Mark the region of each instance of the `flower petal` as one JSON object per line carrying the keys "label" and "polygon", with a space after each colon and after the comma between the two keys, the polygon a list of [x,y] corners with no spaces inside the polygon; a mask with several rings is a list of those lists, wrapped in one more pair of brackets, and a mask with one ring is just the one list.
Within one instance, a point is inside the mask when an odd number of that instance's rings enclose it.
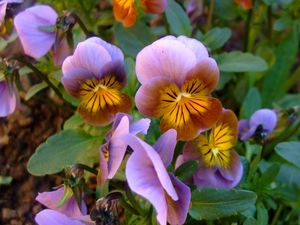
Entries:
{"label": "flower petal", "polygon": [[138,90],[135,96],[136,107],[138,108],[139,112],[140,112],[147,117],[157,117],[158,115],[157,109],[160,102],[161,90],[170,84],[170,81],[164,79],[160,79],[156,78],[151,80],[151,84],[150,82],[141,86]]}
{"label": "flower petal", "polygon": [[55,42],[52,49],[53,57],[54,64],[58,66],[58,65],[62,65],[63,61],[70,55],[71,55],[71,49],[65,36],[64,38],[63,36],[62,40],[59,40],[55,41]]}
{"label": "flower petal", "polygon": [[129,121],[128,117],[124,116],[121,120],[118,126],[113,133],[111,139],[109,143],[109,150],[108,171],[108,179],[112,179],[116,173],[121,164],[124,157],[126,151],[127,145],[122,139],[121,137],[124,135],[129,133]]}
{"label": "flower petal", "polygon": [[191,193],[190,188],[179,180],[174,176],[170,173],[170,177],[174,186],[179,197],[180,198],[176,201],[171,200],[173,199],[167,197],[167,204],[168,208],[167,217],[168,223],[176,225],[179,224],[184,224],[185,220],[186,220],[190,204],[191,197]]}
{"label": "flower petal", "polygon": [[36,215],[35,220],[36,221],[38,225],[71,225],[69,224],[76,225],[86,225],[87,223],[82,222],[78,219],[70,218],[63,214],[54,210],[46,209],[44,210],[43,210]]}
{"label": "flower petal", "polygon": [[105,157],[103,153],[103,149],[106,148],[106,144],[102,145],[101,146],[99,152],[99,168],[97,176],[97,185],[101,187],[106,181],[108,178],[108,168],[107,163]]}
{"label": "flower petal", "polygon": [[217,65],[214,59],[210,58],[205,58],[199,62],[195,67],[188,72],[187,79],[199,79],[204,85],[205,93],[207,94],[211,92],[216,86],[218,82],[219,78],[219,70]]}
{"label": "flower petal", "polygon": [[261,110],[257,110],[251,117],[249,122],[250,128],[255,127],[259,127],[257,126],[262,125],[264,130],[265,131],[269,133],[275,129],[277,122],[277,118],[276,114],[273,110],[267,109],[259,109]]}
{"label": "flower petal", "polygon": [[[135,136],[131,134],[127,135],[125,135],[123,139],[134,151],[133,156],[137,151],[139,159],[142,161],[141,157],[145,158],[144,162],[140,162],[140,165],[145,164],[147,164],[145,166],[153,168],[156,173],[156,178],[160,183],[160,184],[164,189],[172,198],[173,200],[177,200],[178,198],[177,194],[171,182],[170,178],[162,161],[160,157],[156,151],[149,145],[140,139]],[[144,168],[140,166],[138,173],[143,173]]]}
{"label": "flower petal", "polygon": [[86,212],[86,207],[83,201],[82,200],[83,204],[82,207],[85,211],[82,213],[77,203],[75,198],[73,196],[68,199],[61,207],[58,207],[60,201],[64,195],[64,187],[62,187],[54,191],[48,192],[39,193],[37,197],[36,196],[36,201],[37,201],[49,208],[55,210],[64,214],[67,216],[72,217],[77,217],[82,216],[84,212],[85,214]]}
{"label": "flower petal", "polygon": [[[248,129],[249,131],[249,120],[243,119],[239,121],[238,124],[238,131],[239,137],[242,141],[242,139],[241,139],[244,134],[247,133]],[[253,135],[252,133],[251,137]]]}
{"label": "flower petal", "polygon": [[130,133],[134,135],[138,134],[142,134],[146,135],[148,131],[149,125],[150,127],[151,120],[146,118],[147,119],[141,119],[137,121],[130,125],[129,130]]}
{"label": "flower petal", "polygon": [[166,9],[168,4],[167,0],[141,0],[140,2],[145,12],[151,13],[155,13],[158,14],[164,12]]}
{"label": "flower petal", "polygon": [[170,80],[171,82],[175,82],[178,86],[182,85],[186,77],[188,71],[189,71],[195,66],[196,62],[196,57],[194,53],[187,47],[179,41],[175,40],[167,40],[161,39],[157,41],[141,50],[137,56],[136,63],[136,71],[137,77],[140,83],[144,84],[151,81],[152,78],[162,78]]}
{"label": "flower petal", "polygon": [[153,147],[160,156],[161,160],[162,160],[166,168],[169,166],[172,161],[176,144],[177,143],[176,138],[176,130],[172,129],[170,129],[160,136],[160,137],[157,141],[153,146]]}
{"label": "flower petal", "polygon": [[7,2],[3,1],[1,2],[0,3],[0,26],[1,26],[5,18],[7,6]]}
{"label": "flower petal", "polygon": [[56,24],[57,15],[55,11],[50,7],[46,5],[38,5],[29,8],[15,16],[14,20],[14,24],[19,37],[23,47],[26,54],[36,59],[37,59],[43,56],[49,51],[55,40],[55,32],[48,32],[40,30],[39,27],[44,26],[52,26]]}
{"label": "flower petal", "polygon": [[5,117],[14,112],[17,104],[16,90],[13,84],[11,87],[6,81],[0,81],[0,103],[1,101],[0,110],[0,117]]}
{"label": "flower petal", "polygon": [[113,10],[114,16],[117,21],[122,22],[123,26],[128,27],[130,27],[134,25],[136,21],[137,15],[137,10],[135,6],[134,0],[113,0]]}

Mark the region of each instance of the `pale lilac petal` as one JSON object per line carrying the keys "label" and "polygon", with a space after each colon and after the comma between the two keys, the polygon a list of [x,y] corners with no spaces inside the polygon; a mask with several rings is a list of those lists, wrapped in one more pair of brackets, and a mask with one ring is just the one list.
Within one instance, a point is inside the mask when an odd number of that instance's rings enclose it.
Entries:
{"label": "pale lilac petal", "polygon": [[129,130],[130,133],[134,135],[138,134],[142,134],[146,135],[148,131],[149,125],[150,127],[151,120],[146,118],[147,119],[141,119],[137,121],[130,125]]}
{"label": "pale lilac petal", "polygon": [[200,166],[193,178],[194,180],[195,185],[199,188],[205,188],[209,187],[214,188],[232,188],[236,186],[239,182],[242,176],[243,172],[243,167],[239,157],[236,152],[233,151],[232,158],[232,160],[230,168],[224,169],[225,168],[213,167],[207,167],[203,164],[200,163]]}
{"label": "pale lilac petal", "polygon": [[16,90],[14,86],[13,85],[11,86],[5,81],[0,81],[0,104],[1,102],[0,109],[0,117],[5,117],[14,112],[17,104]]}
{"label": "pale lilac petal", "polygon": [[[73,68],[70,69],[78,68],[82,68],[87,70],[91,72],[97,77],[101,78],[101,71],[105,65],[111,61],[112,61],[112,59],[108,51],[102,46],[98,44],[91,42],[87,41],[83,41],[78,44],[72,57],[72,60]],[[65,72],[69,72],[71,71],[63,71],[65,76]]]}
{"label": "pale lilac petal", "polygon": [[241,139],[244,134],[248,132],[249,128],[249,120],[245,119],[243,119],[239,121],[238,124],[238,134],[240,139],[243,140]]}
{"label": "pale lilac petal", "polygon": [[205,46],[199,41],[195,39],[184,36],[175,37],[170,35],[163,38],[160,40],[176,40],[180,42],[186,46],[188,48],[195,54],[197,61],[197,63],[203,60],[204,59],[209,57],[208,52]]}
{"label": "pale lilac petal", "polygon": [[6,1],[2,1],[1,3],[0,1],[0,26],[1,26],[5,18],[7,6],[7,2]]}
{"label": "pale lilac petal", "polygon": [[[126,142],[134,151],[133,155],[137,152],[139,153],[140,159],[142,161],[142,157],[146,160],[151,162],[151,165],[147,165],[152,167],[156,173],[157,180],[159,180],[161,185],[172,199],[174,200],[178,200],[178,196],[171,182],[170,178],[162,161],[160,157],[156,151],[150,146],[146,143],[135,136],[130,134],[124,136],[124,142]],[[139,171],[137,172],[142,173],[143,173],[144,168],[140,167]],[[145,162],[139,162],[144,163],[149,164]]]}
{"label": "pale lilac petal", "polygon": [[8,3],[21,3],[25,0],[3,0],[6,1]]}
{"label": "pale lilac petal", "polygon": [[257,126],[252,126],[251,128],[247,130],[242,134],[241,135],[240,140],[244,141],[248,139],[254,135],[257,128]]}
{"label": "pale lilac petal", "polygon": [[106,49],[109,53],[113,61],[117,60],[124,61],[124,56],[122,51],[117,47],[97,37],[92,37],[86,40],[87,41],[99,44],[100,45]]}
{"label": "pale lilac petal", "polygon": [[48,209],[44,209],[46,210],[43,210],[36,215],[35,220],[36,221],[38,225],[83,225],[88,224],[74,218],[70,218],[63,214],[57,211]]}
{"label": "pale lilac petal", "polygon": [[259,110],[258,110],[251,116],[249,124],[251,128],[253,127],[257,127],[260,125],[262,125],[265,132],[269,133],[275,129],[277,122],[277,118],[276,114],[273,110],[267,109],[261,109]]}
{"label": "pale lilac petal", "polygon": [[105,183],[108,178],[108,166],[105,158],[103,152],[102,152],[105,147],[106,149],[106,144],[102,144],[99,151],[99,170],[97,176],[97,185],[101,186]]}
{"label": "pale lilac petal", "polygon": [[175,225],[184,224],[185,220],[186,220],[190,204],[191,197],[191,193],[190,188],[179,180],[174,176],[170,174],[171,179],[174,186],[179,197],[178,201],[174,201],[170,204],[168,204],[167,220],[171,225]]}
{"label": "pale lilac petal", "polygon": [[90,71],[84,68],[76,67],[73,64],[73,57],[69,56],[64,61],[62,67],[63,76],[61,80],[66,90],[74,97],[78,98],[79,96],[80,84],[85,81],[85,80],[95,78],[94,74]]}
{"label": "pale lilac petal", "polygon": [[126,169],[126,176],[128,184],[131,190],[147,199],[154,207],[157,213],[157,219],[161,225],[165,225],[167,221],[167,205],[165,197],[165,192],[158,178],[158,174],[153,165],[152,161],[143,150],[136,150],[129,158],[127,162]]}
{"label": "pale lilac petal", "polygon": [[66,215],[70,217],[76,217],[84,215],[84,212],[86,215],[86,208],[85,204],[80,207],[84,210],[81,212],[80,208],[79,208],[75,198],[73,196],[69,199],[60,207],[58,207],[58,205],[64,194],[64,187],[62,187],[54,191],[48,192],[39,193],[37,197],[36,196],[36,201],[40,202],[42,204],[51,209],[53,209]]}
{"label": "pale lilac petal", "polygon": [[176,141],[177,134],[176,130],[172,129],[170,129],[160,136],[160,137],[157,141],[153,146],[153,147],[159,155],[165,166],[166,167],[168,167],[172,161],[177,140]]}
{"label": "pale lilac petal", "polygon": [[179,167],[185,162],[183,154],[182,154],[178,155],[178,156],[175,163],[175,170]]}
{"label": "pale lilac petal", "polygon": [[56,12],[50,7],[46,5],[38,5],[29,8],[22,12],[17,15],[14,19],[14,24],[25,53],[33,58],[37,59],[45,55],[49,51],[55,40],[55,32],[46,32],[39,29],[40,26],[50,26],[55,25],[57,17]]}
{"label": "pale lilac petal", "polygon": [[124,157],[126,151],[127,145],[123,140],[121,137],[129,133],[129,122],[128,117],[124,116],[121,120],[118,126],[113,133],[111,139],[109,143],[109,150],[108,171],[108,179],[112,179],[116,173],[121,164]]}
{"label": "pale lilac petal", "polygon": [[197,61],[194,52],[192,51],[186,46],[179,41],[175,40],[166,40],[162,39],[157,41],[150,45],[146,47],[137,55],[136,64],[136,71],[137,77],[140,83],[144,84],[151,81],[151,79],[159,77],[164,78],[176,83],[180,86],[182,85],[186,77],[188,71],[193,68]]}

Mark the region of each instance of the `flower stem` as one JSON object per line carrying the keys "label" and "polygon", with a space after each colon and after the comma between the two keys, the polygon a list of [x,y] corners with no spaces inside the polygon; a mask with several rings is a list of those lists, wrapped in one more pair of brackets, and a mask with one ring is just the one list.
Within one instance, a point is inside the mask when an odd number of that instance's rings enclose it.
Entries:
{"label": "flower stem", "polygon": [[215,6],[215,0],[211,0],[210,3],[209,12],[206,25],[205,30],[207,32],[210,30],[212,23],[213,14]]}
{"label": "flower stem", "polygon": [[253,9],[251,8],[248,13],[246,23],[246,29],[244,43],[244,47],[243,45],[244,52],[247,52],[249,43],[251,24],[252,19],[253,15]]}
{"label": "flower stem", "polygon": [[81,19],[77,14],[73,12],[72,15],[75,19],[78,24],[85,34],[87,38],[88,37],[90,36],[90,32],[89,31]]}
{"label": "flower stem", "polygon": [[95,169],[83,164],[78,163],[77,165],[76,163],[76,166],[87,171],[92,173],[96,175],[98,174],[98,171]]}
{"label": "flower stem", "polygon": [[120,198],[120,202],[123,207],[127,209],[131,212],[136,215],[140,215],[140,213],[138,211],[125,201],[124,197],[122,195],[122,198]]}
{"label": "flower stem", "polygon": [[276,224],[278,219],[279,219],[280,214],[283,208],[284,207],[280,204],[277,210],[276,211],[275,216],[274,216],[272,221],[271,224],[271,225],[275,225]]}
{"label": "flower stem", "polygon": [[53,89],[53,90],[56,94],[58,96],[63,100],[63,97],[61,93],[57,87],[50,81],[47,75],[46,75],[38,69],[25,59],[23,58],[17,58],[18,61],[25,64],[28,68],[29,68],[42,80],[46,82],[49,87]]}

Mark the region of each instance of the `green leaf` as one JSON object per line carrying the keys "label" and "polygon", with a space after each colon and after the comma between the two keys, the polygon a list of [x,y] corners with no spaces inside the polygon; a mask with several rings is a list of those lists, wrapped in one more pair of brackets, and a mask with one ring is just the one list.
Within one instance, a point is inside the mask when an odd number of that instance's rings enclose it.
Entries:
{"label": "green leaf", "polygon": [[260,94],[257,88],[255,87],[251,87],[253,88],[250,88],[242,104],[240,111],[240,118],[244,118],[249,119],[253,113],[257,110],[261,108],[261,99]]}
{"label": "green leaf", "polygon": [[227,53],[223,53],[221,54],[216,56],[216,60],[218,64],[220,70],[224,72],[259,72],[264,71],[268,69],[268,66],[264,59],[258,56],[255,56],[249,53],[245,53],[238,51],[234,51],[232,52]]}
{"label": "green leaf", "polygon": [[276,57],[276,61],[269,71],[268,70],[264,77],[263,81],[262,90],[262,98],[264,107],[272,107],[272,102],[278,99],[284,95],[285,91],[285,83],[288,79],[290,70],[295,61],[297,55],[299,42],[298,33],[297,29],[295,28],[279,46],[276,48],[275,53]]}
{"label": "green leaf", "polygon": [[199,166],[199,161],[197,160],[190,160],[185,162],[176,169],[175,174],[179,179],[183,181],[187,180],[192,177],[198,168]]}
{"label": "green leaf", "polygon": [[194,219],[199,220],[205,219],[208,220],[212,220],[230,216],[235,215],[244,211],[251,207],[255,204],[256,200],[256,194],[253,192],[244,190],[226,189],[203,189],[201,190],[194,190],[192,193],[192,206],[189,211],[189,213]]}
{"label": "green leaf", "polygon": [[280,108],[287,109],[294,107],[299,105],[300,101],[300,94],[287,94],[285,95],[274,104],[280,107]]}
{"label": "green leaf", "polygon": [[279,164],[275,163],[274,163],[266,170],[258,180],[256,185],[259,191],[266,187],[270,185],[276,178],[279,173],[280,169],[280,168]]}
{"label": "green leaf", "polygon": [[147,45],[151,44],[154,39],[153,35],[151,34],[150,30],[145,24],[137,22],[133,27],[129,28],[124,28],[122,24],[118,23],[116,23],[114,27],[117,41],[126,54],[134,58],[135,58],[139,51]]}
{"label": "green leaf", "polygon": [[268,225],[269,216],[268,215],[268,211],[261,202],[257,206],[257,224],[260,225]]}
{"label": "green leaf", "polygon": [[0,176],[0,186],[3,185],[10,185],[13,179],[11,176]]}
{"label": "green leaf", "polygon": [[277,145],[276,144],[275,150],[277,154],[283,158],[297,167],[300,168],[300,142],[284,142]]}
{"label": "green leaf", "polygon": [[43,82],[36,84],[31,87],[26,94],[25,99],[26,101],[30,99],[39,92],[47,87],[48,87],[47,83],[43,81]]}
{"label": "green leaf", "polygon": [[91,159],[98,156],[99,147],[101,143],[98,137],[94,137],[82,131],[70,130],[66,130],[54,135],[47,139],[47,141],[39,146],[36,151],[31,157],[28,163],[27,168],[30,173],[37,176],[42,176],[48,174],[53,174],[57,173],[61,171],[66,167],[72,165],[76,163],[80,163],[90,165],[92,161]]}
{"label": "green leaf", "polygon": [[207,32],[204,36],[202,40],[204,44],[210,48],[212,50],[214,50],[220,48],[228,41],[232,34],[230,29],[228,28],[220,28],[216,27]]}
{"label": "green leaf", "polygon": [[255,218],[251,217],[247,218],[243,224],[244,225],[257,225],[258,224]]}
{"label": "green leaf", "polygon": [[192,33],[192,27],[190,23],[190,21],[187,15],[180,5],[173,0],[169,0],[167,9],[165,12],[166,18],[171,30],[171,33],[177,35],[183,35],[190,36]]}

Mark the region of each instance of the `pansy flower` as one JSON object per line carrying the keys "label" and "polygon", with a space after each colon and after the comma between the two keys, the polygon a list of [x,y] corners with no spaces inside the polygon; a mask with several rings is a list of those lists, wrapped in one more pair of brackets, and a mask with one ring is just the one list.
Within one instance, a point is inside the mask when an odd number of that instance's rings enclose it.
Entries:
{"label": "pansy flower", "polygon": [[172,160],[176,143],[176,131],[172,129],[164,133],[154,145],[153,147],[132,134],[126,135],[123,139],[134,151],[127,161],[126,170],[126,176],[128,184],[131,190],[147,199],[154,207],[157,213],[157,220],[162,225],[166,225],[168,223],[172,225],[177,225],[182,224],[185,222],[190,204],[191,194],[189,187],[176,178],[173,174],[167,172],[166,167],[168,167]]}
{"label": "pansy flower", "polygon": [[146,47],[137,55],[136,66],[136,73],[141,86],[137,92],[135,97],[136,105],[139,111],[147,117],[161,118],[160,128],[163,132],[172,128],[177,130],[177,138],[180,140],[190,140],[196,137],[199,132],[211,128],[216,122],[220,115],[222,110],[222,106],[219,100],[210,96],[209,95],[215,87],[219,78],[219,71],[215,60],[211,58],[203,44],[196,40],[183,36],[177,38],[172,36],[167,36]]}
{"label": "pansy flower", "polygon": [[[113,0],[113,9],[114,15],[117,21],[122,22],[125,27],[130,27],[134,25],[136,21],[137,17],[137,10],[135,0]],[[161,13],[166,10],[167,4],[167,0],[140,0],[140,3],[144,11],[148,13],[154,13],[156,14]]]}
{"label": "pansy flower", "polygon": [[122,136],[130,133],[134,135],[139,134],[146,134],[150,124],[150,119],[141,119],[136,122],[129,124],[133,120],[130,116],[126,114],[118,113],[114,122],[112,128],[105,137],[107,142],[100,147],[100,167],[97,178],[97,183],[101,186],[108,179],[112,179],[116,173],[121,164],[123,159],[126,152],[127,144],[122,140]]}
{"label": "pansy flower", "polygon": [[34,59],[38,59],[45,55],[50,49],[52,49],[54,61],[55,65],[61,65],[64,59],[69,55],[70,55],[71,51],[66,38],[63,38],[57,42],[56,39],[56,34],[55,27],[57,20],[58,16],[54,9],[49,6],[45,5],[38,5],[28,8],[24,11],[19,13],[14,19],[14,24],[20,40],[24,50],[25,54],[30,56],[34,58]]}
{"label": "pansy flower", "polygon": [[4,81],[0,81],[0,117],[5,117],[14,112],[17,105],[18,99],[16,92],[16,89],[14,85],[10,85],[7,81],[3,80]]}
{"label": "pansy flower", "polygon": [[0,26],[1,26],[5,18],[7,7],[8,4],[13,3],[21,3],[24,1],[22,0],[1,0],[0,3]]}
{"label": "pansy flower", "polygon": [[196,139],[185,144],[182,157],[183,161],[192,160],[200,160],[200,166],[193,177],[193,181],[198,188],[208,187],[221,188],[234,188],[239,182],[243,173],[243,167],[239,156],[234,149],[233,149],[237,141],[237,130],[238,122],[234,113],[229,110],[223,110],[223,113],[218,121],[207,135],[201,134]]}
{"label": "pansy flower", "polygon": [[264,137],[275,129],[277,122],[277,118],[276,114],[273,110],[267,109],[260,109],[253,113],[253,114],[249,120],[240,120],[238,125],[239,127],[239,136],[240,140],[244,141],[248,139],[256,134],[262,135],[262,137]]}
{"label": "pansy flower", "polygon": [[124,56],[120,49],[106,42],[99,38],[94,37],[86,40],[78,44],[73,55],[66,58],[62,66],[63,77],[62,78],[62,82],[66,90],[74,97],[80,99],[80,103],[78,110],[81,117],[86,121],[91,124],[102,126],[106,125],[112,122],[118,112],[122,112],[126,113],[130,111],[131,105],[131,98],[120,91],[125,86],[127,79],[126,73],[124,67]]}

